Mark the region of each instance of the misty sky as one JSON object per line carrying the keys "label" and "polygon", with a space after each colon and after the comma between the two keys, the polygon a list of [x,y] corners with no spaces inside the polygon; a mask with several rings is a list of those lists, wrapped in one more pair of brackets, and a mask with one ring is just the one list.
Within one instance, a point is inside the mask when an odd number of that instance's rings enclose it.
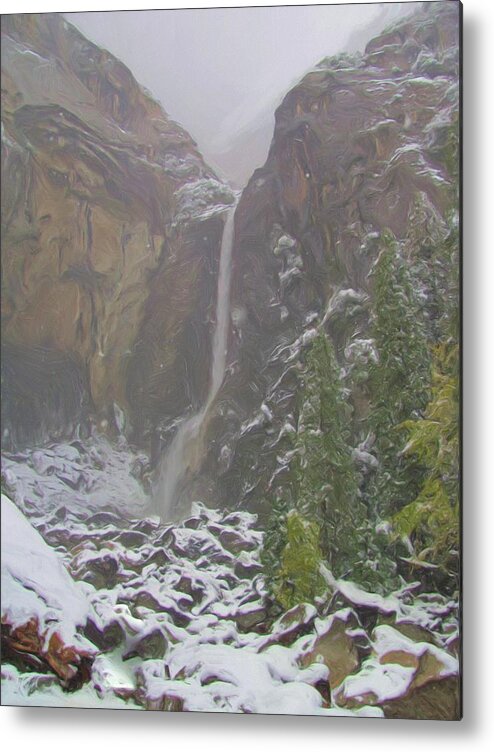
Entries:
{"label": "misty sky", "polygon": [[253,151],[267,151],[274,122],[274,110],[288,89],[322,58],[346,49],[362,48],[367,40],[401,12],[411,12],[414,2],[390,5],[376,4],[250,8],[68,13],[64,16],[93,42],[109,50],[126,64],[135,76],[161,103],[168,114],[190,132],[208,160],[228,174],[228,166],[222,164],[221,154],[234,144],[241,132],[258,129]]}

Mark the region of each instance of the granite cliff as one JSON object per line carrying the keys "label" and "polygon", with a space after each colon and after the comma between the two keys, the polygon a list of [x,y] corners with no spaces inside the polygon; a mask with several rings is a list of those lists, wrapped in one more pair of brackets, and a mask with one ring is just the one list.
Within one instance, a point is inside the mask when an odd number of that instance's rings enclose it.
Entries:
{"label": "granite cliff", "polygon": [[11,449],[87,427],[90,420],[107,430],[121,430],[160,451],[155,429],[165,417],[168,422],[202,401],[208,386],[202,375],[208,372],[211,350],[211,317],[214,307],[224,209],[234,200],[230,190],[208,169],[191,138],[137,83],[128,69],[110,54],[91,43],[58,15],[4,16],[2,20],[2,195],[3,443]]}
{"label": "granite cliff", "polygon": [[[210,422],[209,452],[196,482],[202,495],[222,496],[224,504],[234,501],[262,511],[266,495],[283,477],[283,439],[296,423],[301,354],[319,324],[333,341],[343,374],[350,374],[357,358],[364,358],[372,290],[369,272],[377,257],[383,232],[391,231],[409,255],[425,258],[433,245],[445,241],[457,221],[459,113],[458,5],[454,3],[426,3],[421,11],[401,20],[368,44],[363,55],[343,55],[323,60],[288,93],[277,111],[273,139],[266,164],[253,175],[243,193],[236,212],[236,237],[233,255],[232,324],[229,353],[229,370],[216,404],[216,418]],[[366,439],[359,424],[369,410],[366,392],[347,380],[355,446]],[[425,311],[432,321],[433,310]]]}
{"label": "granite cliff", "polygon": [[[165,455],[179,424],[205,406],[209,388],[220,250],[226,210],[235,197],[204,162],[193,141],[136,82],[124,65],[88,41],[58,15],[4,17],[2,29],[2,162],[4,193],[2,205],[4,444],[9,449],[85,430],[96,421],[100,430],[122,432],[151,453],[153,465]],[[274,134],[266,165],[254,172],[237,205],[232,253],[231,316],[225,378],[200,427],[192,463],[184,459],[183,496],[227,505],[240,504],[262,510],[266,495],[283,477],[283,440],[296,423],[302,353],[319,326],[332,338],[343,374],[350,374],[357,360],[365,360],[372,293],[369,272],[377,257],[382,233],[390,230],[410,255],[427,253],[426,246],[443,241],[451,230],[458,199],[458,6],[454,3],[434,3],[399,21],[368,44],[364,53],[324,59],[288,93],[276,113]],[[365,441],[360,424],[368,409],[368,394],[350,379],[346,382],[355,447]]]}
{"label": "granite cliff", "polygon": [[2,445],[2,699],[11,704],[454,720],[461,717],[459,413],[459,3],[428,3],[371,41],[363,54],[325,58],[288,93],[278,110],[269,156],[238,198],[206,165],[189,135],[173,122],[119,61],[90,43],[58,15],[9,16],[2,23]]}

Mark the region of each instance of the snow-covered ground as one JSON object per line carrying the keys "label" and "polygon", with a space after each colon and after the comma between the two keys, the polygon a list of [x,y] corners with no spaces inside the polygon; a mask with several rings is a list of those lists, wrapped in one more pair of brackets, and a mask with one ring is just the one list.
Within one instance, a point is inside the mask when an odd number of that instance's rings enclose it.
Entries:
{"label": "snow-covered ground", "polygon": [[[164,525],[157,516],[146,515],[147,497],[138,480],[146,459],[133,453],[124,442],[114,446],[104,438],[94,438],[84,445],[76,442],[3,458],[3,483],[9,497],[2,500],[2,620],[15,650],[5,653],[2,671],[2,700],[4,704],[255,713],[383,716],[386,703],[406,696],[424,685],[457,677],[457,605],[439,596],[413,597],[413,587],[383,598],[363,591],[351,583],[333,580],[326,570],[331,599],[317,611],[313,605],[301,604],[271,624],[268,619],[260,554],[263,534],[256,528],[256,517],[248,512],[216,511],[195,502],[190,517],[178,525]],[[39,640],[28,634],[29,644],[22,628],[25,623],[36,624]],[[38,645],[35,665],[25,661]]]}

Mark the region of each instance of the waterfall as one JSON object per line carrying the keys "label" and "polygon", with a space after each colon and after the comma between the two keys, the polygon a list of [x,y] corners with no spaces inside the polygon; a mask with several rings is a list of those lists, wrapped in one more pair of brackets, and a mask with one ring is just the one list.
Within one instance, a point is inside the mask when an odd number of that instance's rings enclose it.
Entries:
{"label": "waterfall", "polygon": [[230,313],[231,260],[233,247],[235,205],[228,211],[224,227],[221,245],[216,308],[216,319],[212,347],[212,363],[209,389],[206,400],[201,410],[181,423],[161,463],[156,493],[157,501],[162,517],[166,520],[176,519],[181,514],[177,507],[180,484],[184,477],[194,454],[200,447],[195,446],[200,438],[202,424],[222,384],[225,372]]}

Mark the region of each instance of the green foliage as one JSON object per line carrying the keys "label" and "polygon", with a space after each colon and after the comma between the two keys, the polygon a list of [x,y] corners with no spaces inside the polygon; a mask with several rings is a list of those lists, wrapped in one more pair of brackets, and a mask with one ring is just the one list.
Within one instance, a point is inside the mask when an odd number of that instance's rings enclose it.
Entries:
{"label": "green foliage", "polygon": [[[321,330],[307,349],[299,393],[297,432],[290,435],[289,446],[285,445],[286,455],[290,457],[290,473],[273,500],[270,518],[267,523],[262,558],[268,590],[272,598],[285,606],[291,593],[295,593],[294,598],[317,588],[313,582],[319,582],[318,565],[323,556],[337,577],[349,571],[363,553],[362,532],[364,521],[364,509],[359,499],[358,478],[351,454],[348,431],[349,419],[338,368],[331,343]],[[296,566],[302,566],[300,587],[293,585],[295,574],[290,570],[292,560],[295,567],[293,543],[295,533],[302,550],[307,549]],[[309,556],[308,549],[313,550],[315,558]]]}
{"label": "green foliage", "polygon": [[288,609],[302,602],[312,602],[325,591],[325,583],[319,572],[322,556],[319,545],[320,533],[319,527],[316,522],[309,521],[296,510],[291,510],[286,519],[286,544],[281,555],[279,572],[274,584],[274,596],[277,601],[284,609]]}
{"label": "green foliage", "polygon": [[320,332],[310,345],[303,374],[298,426],[295,448],[296,458],[294,470],[296,494],[296,508],[309,519],[317,521],[321,531],[322,550],[332,569],[337,575],[344,573],[352,564],[358,555],[358,527],[364,513],[358,498],[358,480],[348,441],[349,416],[343,394],[339,372],[331,343],[324,332]]}
{"label": "green foliage", "polygon": [[384,231],[381,238],[382,248],[373,270],[373,314],[372,333],[378,354],[378,362],[371,364],[369,371],[369,390],[372,407],[369,418],[369,425],[376,438],[376,448],[380,465],[369,492],[371,506],[376,513],[386,516],[408,503],[416,496],[423,477],[420,465],[415,458],[403,455],[399,451],[402,442],[399,426],[405,421],[420,416],[428,401],[430,378],[430,358],[424,324],[409,268],[400,253],[398,244],[390,231]]}
{"label": "green foliage", "polygon": [[[285,437],[283,451],[289,470],[277,488],[266,531],[263,555],[267,587],[272,599],[284,608],[315,598],[325,590],[318,571],[321,560],[326,561],[336,577],[347,576],[372,591],[390,590],[401,584],[396,561],[410,554],[402,539],[409,538],[421,560],[444,571],[453,570],[459,530],[458,467],[458,234],[453,220],[445,224],[424,196],[418,197],[413,228],[402,247],[388,230],[381,234],[379,255],[372,271],[371,349],[351,372],[351,381],[370,402],[370,413],[363,428],[376,438],[373,448],[380,465],[361,480],[352,457],[352,421],[332,343],[321,329],[303,355],[296,430]],[[388,526],[378,523],[389,519],[394,536],[390,538]],[[435,357],[432,369],[431,346]]]}
{"label": "green foliage", "polygon": [[271,504],[270,514],[265,527],[263,546],[261,553],[261,562],[263,566],[265,579],[271,597],[274,598],[275,584],[279,575],[280,564],[282,557],[283,550],[286,544],[287,538],[287,518],[289,510],[289,506],[286,494],[280,493],[280,488],[277,493],[273,494],[270,500]]}
{"label": "green foliage", "polygon": [[425,194],[419,194],[409,214],[409,228],[405,245],[406,255],[409,261],[415,285],[420,291],[421,305],[428,341],[437,344],[450,336],[452,324],[457,330],[458,322],[459,275],[459,240],[456,212],[443,221]]}
{"label": "green foliage", "polygon": [[418,558],[447,568],[450,559],[458,551],[459,535],[459,498],[458,494],[459,454],[458,428],[459,424],[458,345],[451,343],[436,347],[433,377],[432,396],[423,418],[413,421],[405,421],[404,428],[408,431],[409,439],[404,451],[417,457],[426,469],[424,482],[416,498],[391,519],[397,535],[404,535],[413,540]]}
{"label": "green foliage", "polygon": [[455,199],[457,194],[459,184],[460,150],[460,137],[459,116],[457,112],[453,115],[453,120],[450,124],[443,126],[441,136],[434,149],[434,156],[438,159],[443,162],[452,180],[455,192]]}

